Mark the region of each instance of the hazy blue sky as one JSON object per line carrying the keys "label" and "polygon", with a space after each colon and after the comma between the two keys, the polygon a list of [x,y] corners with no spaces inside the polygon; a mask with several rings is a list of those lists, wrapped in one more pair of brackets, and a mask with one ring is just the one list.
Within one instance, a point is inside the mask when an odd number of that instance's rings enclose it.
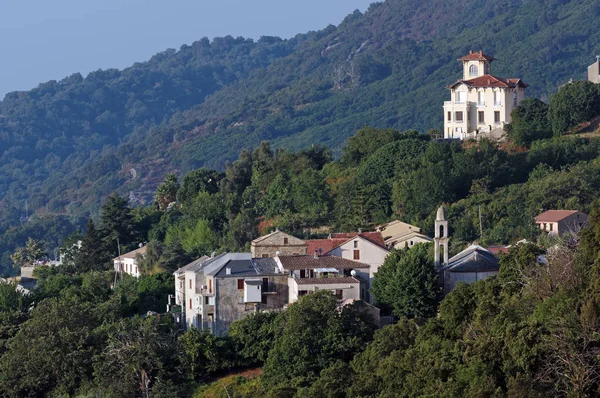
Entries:
{"label": "hazy blue sky", "polygon": [[102,68],[124,68],[137,61],[144,61],[157,52],[170,48],[177,48],[206,36],[210,38],[228,35],[258,38],[262,35],[273,35],[287,38],[306,31],[321,29],[331,23],[336,25],[348,14],[357,9],[364,12],[372,0],[123,0],[0,0],[0,99],[9,91],[30,89],[45,81],[57,80],[76,72],[84,74]]}

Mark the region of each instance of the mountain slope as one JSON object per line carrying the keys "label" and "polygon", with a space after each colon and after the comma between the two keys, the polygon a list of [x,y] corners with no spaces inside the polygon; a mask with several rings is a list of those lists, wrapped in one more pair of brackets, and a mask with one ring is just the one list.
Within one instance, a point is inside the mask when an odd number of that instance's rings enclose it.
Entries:
{"label": "mountain slope", "polygon": [[338,150],[349,136],[364,125],[423,130],[442,127],[441,106],[447,94],[444,86],[458,78],[461,70],[456,58],[471,50],[483,49],[497,58],[494,74],[521,77],[529,84],[528,94],[545,98],[569,78],[582,78],[592,55],[600,52],[600,27],[596,22],[600,12],[598,1],[522,0],[435,0],[428,2],[412,0],[390,0],[372,5],[366,13],[353,12],[341,24],[285,40],[266,38],[256,41],[229,38],[202,41],[174,50],[167,51],[121,72],[114,70],[94,72],[84,79],[76,74],[60,82],[48,82],[29,92],[10,93],[0,105],[0,191],[3,200],[14,205],[29,197],[29,205],[41,215],[49,211],[76,216],[96,212],[100,198],[115,189],[144,201],[169,171],[182,173],[201,166],[222,168],[227,160],[235,159],[242,148],[255,146],[262,140],[272,140],[275,145],[296,149],[320,142]]}

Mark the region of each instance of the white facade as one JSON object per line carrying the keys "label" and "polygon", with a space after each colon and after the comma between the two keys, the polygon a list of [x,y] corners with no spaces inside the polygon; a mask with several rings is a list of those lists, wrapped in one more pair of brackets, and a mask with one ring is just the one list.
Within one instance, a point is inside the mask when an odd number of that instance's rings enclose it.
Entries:
{"label": "white facade", "polygon": [[138,278],[141,274],[137,260],[138,256],[144,257],[146,256],[147,246],[144,246],[138,249],[124,254],[119,257],[113,259],[115,271],[119,273],[124,273]]}
{"label": "white facade", "polygon": [[463,78],[458,80],[455,84],[448,86],[451,96],[450,101],[444,102],[444,139],[459,139],[476,138],[477,134],[484,133],[503,128],[505,124],[510,123],[512,110],[525,98],[525,89],[527,85],[517,78],[507,79],[491,76],[491,62],[495,59],[480,52],[476,53],[472,52],[459,60],[463,62]]}
{"label": "white facade", "polygon": [[[311,283],[305,283],[301,279],[289,278],[288,282],[289,290],[289,302],[293,303],[299,300],[302,295],[324,290],[329,291],[338,296],[339,299],[344,300],[350,299],[355,300],[360,300],[360,281],[351,281],[352,278],[343,278],[348,280],[348,282],[342,283],[332,283],[326,278],[316,281],[313,278]],[[331,281],[341,279],[339,278],[332,278]]]}
{"label": "white facade", "polygon": [[379,268],[383,263],[389,254],[388,250],[358,235],[356,237],[333,249],[327,253],[327,254],[359,262],[370,265],[369,272],[370,279],[372,279]]}

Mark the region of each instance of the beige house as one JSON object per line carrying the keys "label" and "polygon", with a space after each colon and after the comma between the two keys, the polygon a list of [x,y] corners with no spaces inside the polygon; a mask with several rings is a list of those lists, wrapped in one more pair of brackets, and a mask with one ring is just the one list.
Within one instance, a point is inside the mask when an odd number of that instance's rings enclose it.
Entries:
{"label": "beige house", "polygon": [[600,56],[597,56],[597,60],[592,65],[588,66],[588,81],[592,82],[593,83],[600,84]]}
{"label": "beige house", "polygon": [[138,256],[145,257],[147,250],[147,245],[140,248],[130,252],[124,254],[119,257],[113,259],[115,272],[128,274],[135,277],[139,277],[141,273],[139,269],[137,260]]}
{"label": "beige house", "polygon": [[253,258],[266,258],[279,256],[303,255],[307,255],[307,243],[302,240],[278,230],[256,239],[251,242],[251,253]]}
{"label": "beige house", "polygon": [[501,133],[503,126],[511,121],[510,113],[525,97],[525,89],[527,85],[518,78],[502,78],[491,75],[491,63],[496,59],[481,52],[471,52],[467,55],[458,59],[463,65],[463,77],[447,87],[451,92],[451,100],[444,102],[444,139],[460,139],[477,138],[479,133]]}
{"label": "beige house", "polygon": [[539,226],[540,230],[549,234],[550,235],[562,235],[568,232],[577,233],[584,227],[587,225],[588,215],[579,211],[573,210],[549,210],[542,213],[535,218],[535,223]]}
{"label": "beige house", "polygon": [[413,231],[386,239],[386,246],[390,249],[397,249],[412,248],[414,245],[422,243],[429,243],[433,242],[433,239],[429,237],[418,232]]}
{"label": "beige house", "polygon": [[383,239],[387,241],[390,238],[397,236],[404,235],[408,233],[415,232],[419,233],[421,230],[420,228],[404,222],[398,220],[394,220],[387,224],[383,225],[377,227],[376,231],[381,232]]}

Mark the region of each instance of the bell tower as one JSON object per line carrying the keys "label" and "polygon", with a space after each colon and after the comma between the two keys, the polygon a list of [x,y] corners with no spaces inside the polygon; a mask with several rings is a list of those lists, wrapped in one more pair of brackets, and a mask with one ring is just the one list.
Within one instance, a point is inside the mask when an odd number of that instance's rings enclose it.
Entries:
{"label": "bell tower", "polygon": [[[449,255],[448,250],[448,222],[446,219],[446,213],[444,207],[441,205],[437,212],[435,223],[434,252],[434,264],[437,270],[438,269],[448,264]],[[443,255],[443,261],[440,260]]]}

